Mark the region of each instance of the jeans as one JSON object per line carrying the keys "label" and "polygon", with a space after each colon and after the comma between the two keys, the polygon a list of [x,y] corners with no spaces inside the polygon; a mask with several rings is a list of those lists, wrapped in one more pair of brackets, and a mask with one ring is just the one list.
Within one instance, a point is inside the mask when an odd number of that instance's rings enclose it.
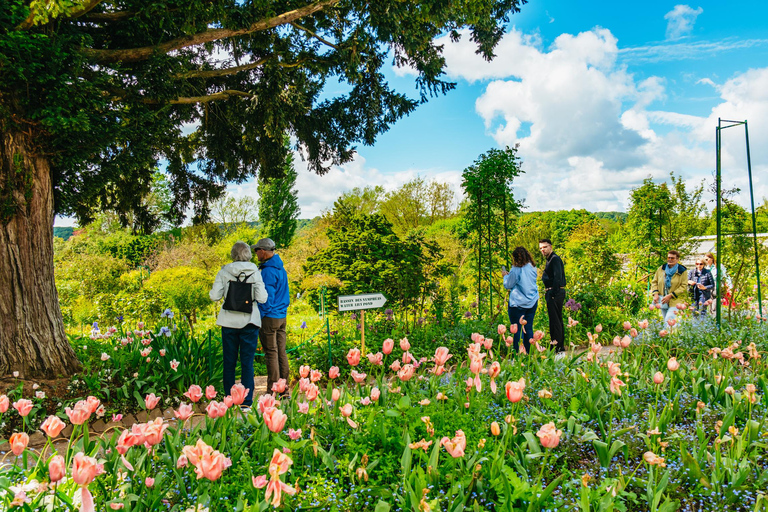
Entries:
{"label": "jeans", "polygon": [[259,327],[249,323],[246,327],[239,329],[222,327],[223,361],[223,381],[225,394],[229,394],[232,387],[235,383],[236,364],[239,355],[241,366],[241,384],[249,390],[243,405],[251,406],[253,402],[254,382],[254,359],[259,337]]}
{"label": "jeans", "polygon": [[566,292],[563,288],[556,290],[550,290],[546,291],[545,296],[549,321],[550,339],[556,341],[556,351],[561,352],[565,350],[564,340],[565,336],[563,320],[563,308]]}
{"label": "jeans", "polygon": [[[511,325],[518,324],[518,329],[514,336],[514,343],[513,348],[515,354],[519,353],[519,343],[523,329],[525,330],[523,337],[523,344],[527,353],[530,353],[530,341],[533,336],[533,329],[534,319],[538,304],[537,301],[531,308],[522,308],[514,306],[509,306],[508,311],[510,322]],[[524,327],[519,324],[521,316],[528,324]]]}
{"label": "jeans", "polygon": [[262,320],[262,328],[259,336],[265,353],[265,361],[267,368],[268,379],[267,388],[267,393],[272,393],[272,387],[280,378],[285,379],[287,384],[290,377],[290,370],[286,350],[286,318],[272,318],[264,317]]}

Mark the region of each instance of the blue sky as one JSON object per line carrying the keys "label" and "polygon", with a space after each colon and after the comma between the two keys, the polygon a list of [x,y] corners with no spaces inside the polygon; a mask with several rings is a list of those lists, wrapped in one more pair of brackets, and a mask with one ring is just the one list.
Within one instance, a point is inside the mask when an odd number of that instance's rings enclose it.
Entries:
{"label": "blue sky", "polygon": [[[320,214],[345,190],[376,184],[391,190],[418,175],[452,184],[460,194],[461,171],[489,148],[519,143],[524,172],[515,185],[515,195],[524,201],[529,211],[566,208],[585,208],[592,211],[627,210],[629,191],[649,176],[661,182],[672,172],[684,177],[692,186],[711,178],[715,160],[714,135],[718,117],[748,121],[758,204],[768,195],[768,24],[768,3],[751,0],[681,4],[657,1],[643,3],[596,0],[585,2],[533,0],[511,18],[507,32],[490,64],[477,57],[468,36],[456,44],[444,40],[448,77],[458,84],[447,96],[435,97],[380,136],[373,147],[360,146],[355,160],[321,177],[311,174],[297,157],[299,201],[304,219]],[[744,132],[733,128],[724,133],[726,184],[747,189]],[[398,90],[417,97],[411,71],[387,67],[387,76]],[[234,196],[256,196],[255,182],[229,187]]]}
{"label": "blue sky", "polygon": [[[517,182],[514,193],[532,210],[582,207],[594,211],[626,210],[629,191],[649,176],[662,181],[673,171],[694,185],[711,178],[714,162],[714,133],[718,117],[749,120],[753,168],[758,203],[768,192],[768,163],[768,81],[768,5],[757,1],[680,3],[668,2],[632,3],[597,1],[581,3],[533,0],[510,19],[509,30],[490,65],[478,58],[466,36],[458,45],[445,41],[449,78],[457,83],[457,89],[424,105],[380,137],[373,147],[360,146],[356,160],[322,177],[311,176],[299,165],[299,197],[305,218],[327,209],[341,192],[355,186],[382,185],[391,190],[417,175],[451,183],[459,192],[460,172],[489,148],[519,143],[525,173]],[[724,162],[731,184],[747,188],[743,131],[732,129],[724,134]],[[416,95],[410,71],[389,69],[388,76],[397,89]],[[235,195],[252,194],[255,186],[245,185],[231,189]]]}

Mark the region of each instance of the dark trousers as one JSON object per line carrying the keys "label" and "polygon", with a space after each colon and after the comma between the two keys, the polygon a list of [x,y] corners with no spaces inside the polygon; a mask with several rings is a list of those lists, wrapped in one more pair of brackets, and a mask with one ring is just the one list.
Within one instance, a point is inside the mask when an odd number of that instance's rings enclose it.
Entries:
{"label": "dark trousers", "polygon": [[254,360],[259,338],[259,327],[249,323],[246,327],[239,329],[222,327],[223,359],[223,378],[224,392],[228,395],[235,382],[236,367],[239,354],[241,366],[241,384],[249,390],[243,405],[252,405],[254,388]]}
{"label": "dark trousers", "polygon": [[262,320],[262,327],[259,335],[265,355],[268,378],[267,393],[272,393],[272,387],[280,378],[285,379],[288,383],[290,375],[289,363],[286,351],[286,318],[270,318],[264,317]]}
{"label": "dark trousers", "polygon": [[564,340],[565,342],[563,318],[563,307],[565,300],[565,289],[551,290],[546,291],[545,296],[547,307],[549,322],[549,329],[551,339],[557,342],[557,351],[560,352],[565,350]]}
{"label": "dark trousers", "polygon": [[[533,336],[533,329],[534,319],[538,304],[538,302],[529,308],[522,308],[514,306],[509,306],[508,312],[511,325],[518,324],[518,329],[514,336],[514,342],[513,349],[515,354],[519,353],[519,342],[522,335],[524,345],[526,353],[530,353],[530,341]],[[520,323],[521,316],[527,323],[524,329]],[[523,334],[523,329],[526,331]]]}

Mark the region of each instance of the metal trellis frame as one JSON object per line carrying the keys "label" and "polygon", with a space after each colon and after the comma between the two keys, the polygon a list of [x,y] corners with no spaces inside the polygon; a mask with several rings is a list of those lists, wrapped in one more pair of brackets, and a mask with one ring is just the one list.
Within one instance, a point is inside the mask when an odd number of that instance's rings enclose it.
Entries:
{"label": "metal trellis frame", "polygon": [[756,274],[759,316],[763,317],[758,246],[752,172],[747,120],[741,121],[734,121],[718,118],[718,125],[716,129],[716,209],[717,213],[716,222],[717,237],[716,246],[717,255],[716,260],[716,323],[719,331],[721,327],[721,314],[722,304],[721,289],[722,235],[728,235],[722,232],[721,216],[722,202],[721,198],[722,188],[722,175],[721,152],[722,148],[721,131],[729,128],[743,125],[745,130],[747,166],[751,207],[752,229]]}

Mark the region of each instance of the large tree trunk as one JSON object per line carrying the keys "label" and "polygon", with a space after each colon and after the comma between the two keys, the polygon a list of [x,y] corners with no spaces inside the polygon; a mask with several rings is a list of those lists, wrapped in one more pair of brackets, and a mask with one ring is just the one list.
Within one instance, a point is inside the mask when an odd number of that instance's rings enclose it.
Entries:
{"label": "large tree trunk", "polygon": [[79,369],[80,365],[66,337],[54,279],[53,254],[53,222],[54,216],[53,191],[49,161],[43,156],[34,154],[31,135],[10,130],[0,122],[0,377],[18,371],[22,378],[52,378],[69,375]]}

